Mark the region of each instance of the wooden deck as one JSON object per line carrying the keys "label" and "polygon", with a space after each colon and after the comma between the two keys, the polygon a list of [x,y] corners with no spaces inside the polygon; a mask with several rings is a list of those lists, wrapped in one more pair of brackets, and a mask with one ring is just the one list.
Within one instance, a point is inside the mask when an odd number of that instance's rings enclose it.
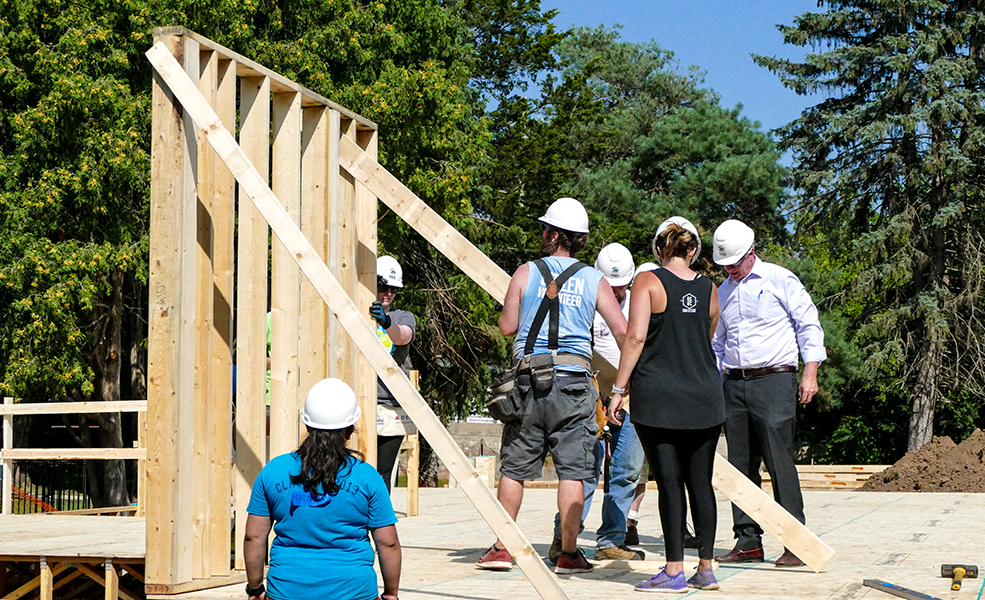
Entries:
{"label": "wooden deck", "polygon": [[70,516],[39,514],[35,515],[12,515],[0,516],[0,561],[35,560],[43,556],[50,560],[66,560],[93,559],[101,562],[108,558],[116,562],[143,562],[146,552],[145,518],[136,517]]}
{"label": "wooden deck", "polygon": [[0,600],[15,600],[23,597],[44,600],[67,597],[136,600],[143,597],[144,566],[146,551],[146,520],[140,517],[117,517],[37,514],[33,515],[0,515]]}

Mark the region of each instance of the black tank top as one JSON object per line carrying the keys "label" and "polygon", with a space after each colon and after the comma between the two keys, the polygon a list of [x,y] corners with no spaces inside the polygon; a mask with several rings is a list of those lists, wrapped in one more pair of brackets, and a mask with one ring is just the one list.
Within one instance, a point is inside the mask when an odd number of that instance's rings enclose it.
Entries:
{"label": "black tank top", "polygon": [[632,422],[655,427],[674,429],[703,429],[722,424],[725,419],[725,406],[721,376],[717,368],[710,337],[710,305],[712,282],[703,275],[687,282],[665,269],[654,271],[666,291],[667,307],[663,313],[651,315],[646,338],[641,354],[631,378]]}

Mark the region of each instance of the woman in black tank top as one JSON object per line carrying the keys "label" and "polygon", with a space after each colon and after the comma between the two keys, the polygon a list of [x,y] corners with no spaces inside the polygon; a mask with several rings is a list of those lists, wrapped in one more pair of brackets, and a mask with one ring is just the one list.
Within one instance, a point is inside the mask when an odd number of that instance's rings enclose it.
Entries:
{"label": "woman in black tank top", "polygon": [[[716,448],[726,413],[721,378],[710,343],[719,315],[717,288],[712,281],[689,268],[701,247],[695,226],[679,216],[662,223],[653,242],[654,253],[662,262],[664,268],[641,274],[634,281],[626,343],[622,351],[615,388],[632,388],[632,418],[651,469],[655,468],[667,563],[660,573],[636,586],[641,591],[683,592],[688,586],[700,589],[719,589],[711,565],[717,522],[717,507],[711,482]],[[689,494],[696,536],[700,539],[698,572],[686,581],[683,571],[685,521],[687,512],[685,488]],[[609,407],[611,421],[625,402],[621,394],[614,394]]]}

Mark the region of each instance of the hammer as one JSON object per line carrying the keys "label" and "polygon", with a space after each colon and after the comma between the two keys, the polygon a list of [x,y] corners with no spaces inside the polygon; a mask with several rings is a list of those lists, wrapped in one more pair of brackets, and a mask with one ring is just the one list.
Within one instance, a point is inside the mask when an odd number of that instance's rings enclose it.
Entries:
{"label": "hammer", "polygon": [[948,564],[941,565],[941,576],[947,578],[952,578],[951,590],[956,591],[961,590],[962,579],[967,578],[978,578],[978,567],[974,565]]}

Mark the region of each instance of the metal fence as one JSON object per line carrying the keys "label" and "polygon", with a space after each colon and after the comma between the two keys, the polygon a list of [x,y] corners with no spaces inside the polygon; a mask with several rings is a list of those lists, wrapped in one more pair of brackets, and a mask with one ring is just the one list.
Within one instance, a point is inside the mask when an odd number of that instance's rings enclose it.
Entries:
{"label": "metal fence", "polygon": [[20,514],[90,509],[93,505],[86,492],[88,481],[86,461],[72,460],[63,461],[26,461],[18,465],[13,471],[12,499],[13,513]]}

